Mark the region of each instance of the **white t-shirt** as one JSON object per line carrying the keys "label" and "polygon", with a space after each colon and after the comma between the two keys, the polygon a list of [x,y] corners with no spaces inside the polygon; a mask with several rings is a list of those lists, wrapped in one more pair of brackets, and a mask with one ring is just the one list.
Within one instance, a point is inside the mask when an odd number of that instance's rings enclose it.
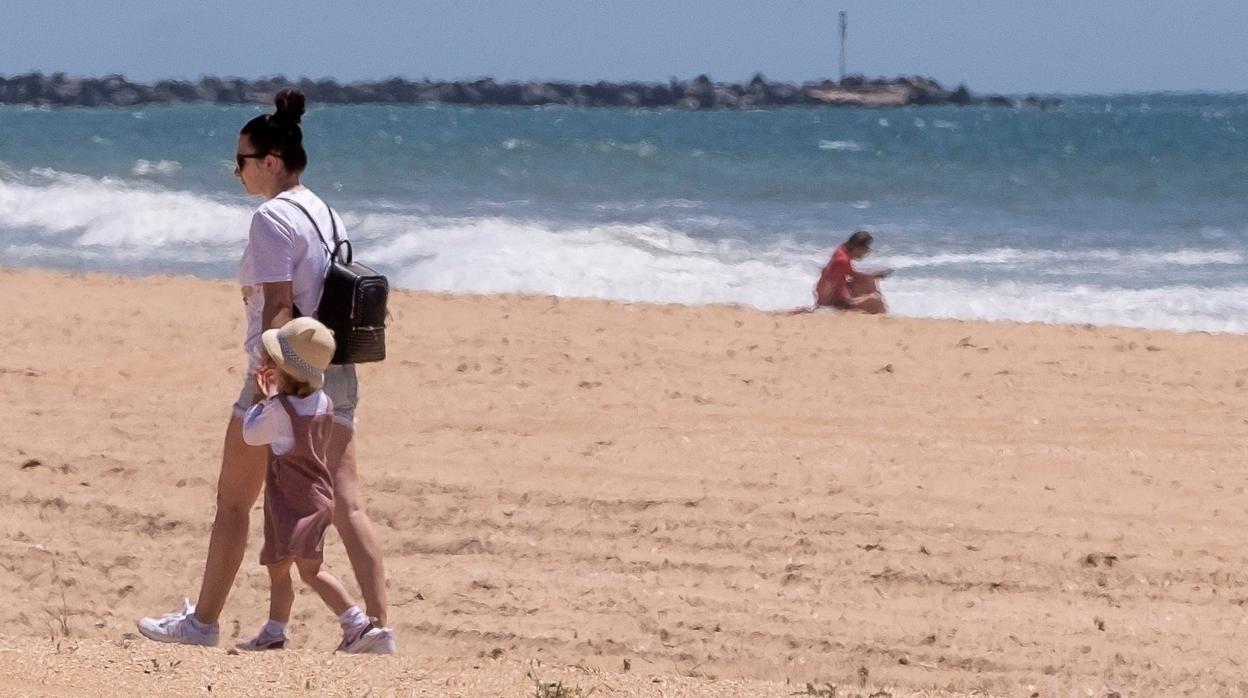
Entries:
{"label": "white t-shirt", "polygon": [[[254,370],[258,364],[264,300],[261,284],[291,281],[294,305],[305,315],[314,315],[320,300],[329,261],[316,229],[303,211],[282,198],[292,199],[306,208],[315,218],[326,243],[333,246],[333,230],[327,205],[309,189],[299,186],[263,203],[253,215],[248,242],[240,262],[239,277],[247,312],[247,327],[244,348],[248,356],[249,372]],[[334,213],[340,239],[346,239],[345,227],[339,217]]]}
{"label": "white t-shirt", "polygon": [[[270,398],[252,405],[244,415],[242,430],[243,439],[248,444],[254,446],[269,445],[275,454],[280,455],[287,453],[294,448],[294,436],[292,423],[285,409],[277,398]],[[317,390],[305,397],[287,396],[295,413],[304,416],[313,416],[330,413],[330,402],[323,391]]]}

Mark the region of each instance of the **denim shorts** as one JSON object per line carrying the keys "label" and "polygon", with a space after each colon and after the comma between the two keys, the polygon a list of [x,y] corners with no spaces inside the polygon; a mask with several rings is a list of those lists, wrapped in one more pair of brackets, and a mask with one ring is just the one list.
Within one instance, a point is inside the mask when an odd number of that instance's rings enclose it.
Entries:
{"label": "denim shorts", "polygon": [[[343,365],[332,365],[326,370],[323,389],[333,403],[334,422],[354,428],[356,421],[355,412],[358,401],[358,381],[355,367],[352,363]],[[233,407],[233,413],[241,418],[258,396],[254,377],[249,375],[245,381],[239,396]]]}

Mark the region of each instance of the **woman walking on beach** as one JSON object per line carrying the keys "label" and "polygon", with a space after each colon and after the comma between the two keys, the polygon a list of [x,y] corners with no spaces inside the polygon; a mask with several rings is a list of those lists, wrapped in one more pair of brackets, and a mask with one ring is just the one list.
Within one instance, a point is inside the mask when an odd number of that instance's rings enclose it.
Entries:
{"label": "woman walking on beach", "polygon": [[[265,480],[267,454],[264,448],[248,445],[243,438],[243,416],[260,397],[252,377],[261,360],[261,337],[264,330],[280,328],[299,312],[311,315],[319,303],[329,262],[318,231],[346,228],[323,201],[299,182],[307,163],[300,123],[306,105],[303,94],[285,89],[275,97],[276,112],[255,117],[241,129],[237,144],[235,173],[247,193],[267,199],[253,215],[248,243],[239,268],[247,319],[247,331],[244,346],[249,362],[247,377],[227,427],[217,493],[217,506],[201,588],[195,605],[185,601],[180,611],[139,621],[139,630],[148,638],[162,642],[214,646],[218,643],[218,620],[245,553],[250,513]],[[371,624],[381,629],[387,625],[384,564],[368,518],[363,509],[353,440],[358,387],[354,365],[331,365],[324,373],[324,390],[334,405],[327,459],[335,494],[333,522],[340,535],[359,584]]]}

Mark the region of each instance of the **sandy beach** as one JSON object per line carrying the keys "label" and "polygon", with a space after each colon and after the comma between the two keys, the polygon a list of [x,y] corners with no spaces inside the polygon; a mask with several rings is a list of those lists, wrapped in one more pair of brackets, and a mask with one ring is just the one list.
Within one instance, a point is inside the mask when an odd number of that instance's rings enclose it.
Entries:
{"label": "sandy beach", "polygon": [[[385,551],[399,658],[335,657],[336,622],[306,588],[296,601],[291,651],[260,656],[228,654],[234,638],[264,621],[268,578],[257,562],[261,517],[222,622],[221,649],[163,647],[136,637],[135,618],[171,609],[199,587],[226,418],[241,381],[242,306],[233,284],[187,278],[136,278],[0,270],[7,320],[0,341],[0,466],[8,470],[1,520],[0,693],[7,695],[261,694],[279,689],[345,695],[535,695],[542,683],[562,681],[568,695],[833,695],[947,695],[1064,696],[1241,694],[1248,649],[1245,436],[1248,425],[1248,337],[1120,329],[817,315],[787,317],[744,308],[635,305],[541,297],[396,293],[388,361],[362,367],[359,452],[369,507]],[[331,532],[327,567],[349,580],[345,553]]]}

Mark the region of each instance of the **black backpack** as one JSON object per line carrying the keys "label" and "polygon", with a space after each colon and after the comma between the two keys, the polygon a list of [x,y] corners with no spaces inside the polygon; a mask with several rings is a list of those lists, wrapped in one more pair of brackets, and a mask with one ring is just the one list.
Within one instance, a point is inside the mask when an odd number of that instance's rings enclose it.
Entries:
{"label": "black backpack", "polygon": [[[293,205],[303,212],[311,222],[329,258],[329,262],[322,294],[315,317],[333,332],[337,348],[332,359],[332,364],[355,364],[381,361],[385,359],[385,330],[389,286],[386,277],[370,267],[353,261],[353,250],[349,240],[340,240],[335,217],[327,205],[330,214],[334,247],[329,246],[314,218],[306,208],[292,199],[276,197]],[[295,306],[293,315],[298,318],[302,312]]]}

